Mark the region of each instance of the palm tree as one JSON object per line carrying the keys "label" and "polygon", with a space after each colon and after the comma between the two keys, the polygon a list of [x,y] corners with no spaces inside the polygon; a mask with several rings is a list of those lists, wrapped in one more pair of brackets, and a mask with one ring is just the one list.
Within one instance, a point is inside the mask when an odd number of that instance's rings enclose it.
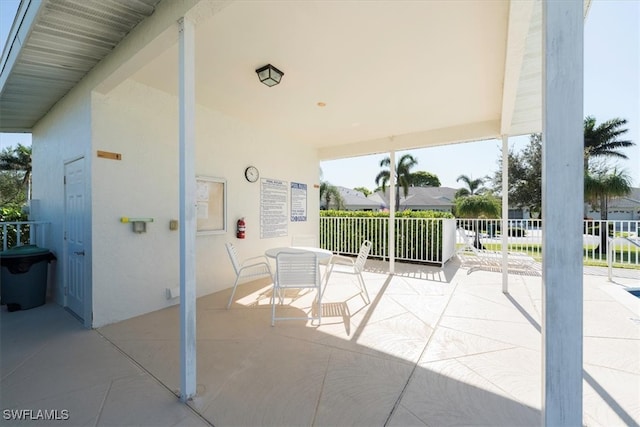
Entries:
{"label": "palm tree", "polygon": [[626,119],[615,118],[607,121],[596,126],[596,119],[591,116],[587,116],[584,120],[584,165],[585,173],[588,172],[590,158],[595,157],[613,157],[621,159],[625,159],[629,158],[619,150],[636,145],[631,141],[617,139],[622,135],[626,133],[629,129],[623,128],[627,123]]}
{"label": "palm tree", "polygon": [[354,190],[358,191],[364,195],[366,197],[372,194],[370,190],[368,188],[364,187],[355,187]]}
{"label": "palm tree", "polygon": [[467,186],[467,188],[461,188],[456,192],[455,196],[456,198],[482,194],[487,190],[483,185],[485,180],[481,178],[475,180],[464,174],[458,177],[456,182],[463,181]]}
{"label": "palm tree", "polygon": [[498,218],[501,212],[501,208],[499,202],[495,197],[488,195],[471,195],[464,197],[459,197],[455,199],[456,207],[456,216],[463,218],[470,218],[477,219],[473,223],[473,230],[475,234],[474,246],[479,249],[483,249],[483,245],[480,241],[480,235],[477,222],[478,218]]}
{"label": "palm tree", "polygon": [[332,207],[339,210],[344,208],[344,201],[337,187],[336,187],[327,181],[323,180],[323,172],[321,167],[319,173],[320,183],[319,196],[321,204],[321,210],[322,208],[322,203],[324,200],[324,209],[331,209]]}
{"label": "palm tree", "polygon": [[631,179],[625,172],[617,169],[609,173],[603,169],[592,174],[587,173],[585,176],[584,186],[585,198],[593,205],[599,205],[600,215],[600,226],[601,248],[606,248],[608,234],[607,230],[608,208],[608,204],[611,198],[628,195],[631,191]]}
{"label": "palm tree", "polygon": [[[411,182],[411,168],[417,165],[417,159],[410,154],[404,154],[398,162],[395,173],[396,185],[395,210],[398,211],[400,204],[400,195],[399,190],[401,185],[404,191],[404,196],[406,199]],[[386,188],[386,184],[391,180],[390,170],[383,170],[375,177],[375,183],[381,187],[384,194]],[[391,163],[390,157],[385,157],[380,163],[380,167],[389,167]]]}
{"label": "palm tree", "polygon": [[337,187],[334,186],[327,181],[321,181],[320,186],[320,195],[321,205],[324,200],[324,208],[329,209],[334,208],[339,210],[344,208],[344,201]]}
{"label": "palm tree", "polygon": [[22,172],[23,174],[21,182],[21,186],[26,187],[27,200],[31,199],[31,186],[32,164],[32,147],[19,144],[15,148],[11,147],[6,148],[0,152],[0,171],[7,171]]}

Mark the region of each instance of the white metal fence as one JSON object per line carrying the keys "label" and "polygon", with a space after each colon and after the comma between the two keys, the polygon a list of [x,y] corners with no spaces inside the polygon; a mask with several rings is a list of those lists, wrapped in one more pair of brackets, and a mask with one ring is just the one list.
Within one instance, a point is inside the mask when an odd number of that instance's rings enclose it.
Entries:
{"label": "white metal fence", "polygon": [[[453,254],[456,246],[463,243],[454,231],[458,227],[463,228],[486,249],[498,251],[502,249],[501,219],[454,219],[396,218],[396,260],[430,263],[443,265]],[[640,240],[638,234],[640,226],[640,221],[620,220],[601,221],[595,220],[585,220],[583,226],[583,246],[585,263],[606,266],[608,261],[608,250],[610,250],[613,264],[617,266],[629,266],[640,267]],[[356,255],[363,240],[371,240],[373,244],[370,256],[387,259],[389,255],[388,228],[389,223],[388,218],[373,217],[369,218],[357,217],[320,217],[320,241],[323,248],[342,254]],[[522,220],[508,220],[508,251],[525,252],[540,261],[542,256],[542,220],[536,219]]]}
{"label": "white metal fence", "polygon": [[[420,262],[442,265],[455,254],[455,220],[451,219],[416,218],[395,218],[395,259],[399,260]],[[370,240],[372,244],[369,257],[388,259],[390,247],[388,237],[389,219],[382,217],[320,217],[320,243],[321,247],[340,254],[357,255],[361,244],[365,240]]]}
{"label": "white metal fence", "polygon": [[11,248],[15,246],[20,246],[28,244],[34,244],[42,247],[46,247],[46,241],[47,229],[49,222],[43,221],[18,221],[14,222],[0,222],[1,229],[0,229],[3,251]]}

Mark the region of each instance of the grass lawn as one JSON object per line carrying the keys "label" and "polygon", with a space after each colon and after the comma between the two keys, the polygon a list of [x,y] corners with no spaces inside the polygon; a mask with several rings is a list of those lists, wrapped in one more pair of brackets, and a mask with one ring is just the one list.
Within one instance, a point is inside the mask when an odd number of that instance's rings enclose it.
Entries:
{"label": "grass lawn", "polygon": [[[619,268],[636,269],[640,270],[640,248],[628,245],[616,245],[614,252],[614,260],[613,267]],[[608,267],[606,254],[600,259],[599,254],[595,251],[599,245],[586,245],[583,247],[584,259],[584,265],[589,266],[599,266]],[[541,244],[510,244],[507,249],[512,252],[524,252],[538,261],[542,261],[542,251]],[[490,243],[482,245],[488,250],[495,251],[501,251],[502,245],[497,243]]]}

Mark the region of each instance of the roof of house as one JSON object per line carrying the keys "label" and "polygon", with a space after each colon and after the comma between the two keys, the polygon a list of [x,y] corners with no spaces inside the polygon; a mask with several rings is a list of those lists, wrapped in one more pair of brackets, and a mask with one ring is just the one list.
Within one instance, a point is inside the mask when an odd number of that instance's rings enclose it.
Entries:
{"label": "roof of house", "polygon": [[367,198],[364,194],[359,191],[341,186],[336,186],[340,194],[343,199],[345,206],[350,207],[358,207],[363,208],[376,209],[381,206],[377,203]]}
{"label": "roof of house", "polygon": [[609,209],[634,209],[640,207],[640,188],[632,188],[631,193],[626,196],[613,198],[609,201],[608,205]]}
{"label": "roof of house", "polygon": [[[400,188],[400,209],[407,209],[450,208],[455,204],[453,202],[457,189],[446,187],[409,187],[409,191],[406,199],[403,192]],[[390,193],[388,187],[385,192],[379,191],[369,197],[372,199],[382,201],[387,208],[389,205],[389,199]]]}

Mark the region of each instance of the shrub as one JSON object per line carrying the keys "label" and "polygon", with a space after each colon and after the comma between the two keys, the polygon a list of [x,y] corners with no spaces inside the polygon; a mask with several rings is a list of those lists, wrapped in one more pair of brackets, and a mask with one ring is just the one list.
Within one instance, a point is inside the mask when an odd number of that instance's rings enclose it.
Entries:
{"label": "shrub", "polygon": [[[21,206],[13,204],[0,207],[0,222],[11,222],[26,221],[28,220],[27,216],[23,211]],[[16,226],[7,226],[7,236],[4,236],[4,227],[0,227],[0,240],[4,241],[5,237],[7,240],[7,249],[17,245],[16,236]],[[21,227],[21,244],[29,244],[29,226],[27,225]]]}
{"label": "shrub", "polygon": [[[372,244],[371,254],[384,257],[389,257],[387,238],[388,234],[389,212],[355,211],[343,211],[329,210],[320,212],[321,217],[333,218],[323,225],[320,238],[322,247],[329,250],[350,253],[357,253],[363,240],[370,240]],[[440,261],[442,257],[442,221],[429,221],[433,219],[454,218],[451,214],[446,212],[426,211],[414,211],[406,210],[396,214],[395,234],[396,246],[395,257],[416,260]]]}

